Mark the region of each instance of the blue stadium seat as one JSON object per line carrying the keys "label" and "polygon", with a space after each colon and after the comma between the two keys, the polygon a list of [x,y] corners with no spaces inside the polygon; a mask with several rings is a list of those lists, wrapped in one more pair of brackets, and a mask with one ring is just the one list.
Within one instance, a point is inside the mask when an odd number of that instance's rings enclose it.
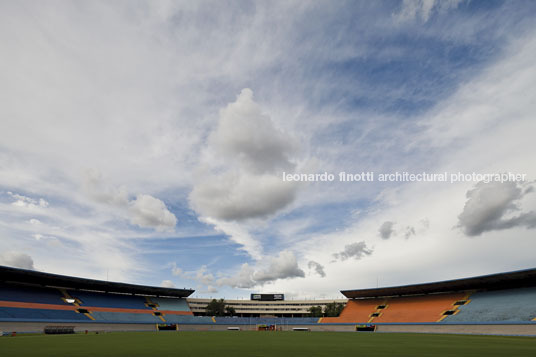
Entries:
{"label": "blue stadium seat", "polygon": [[525,288],[521,289],[515,289],[481,292],[477,292],[470,296],[470,303],[460,306],[457,314],[449,316],[442,321],[446,323],[467,322],[525,322],[529,321],[536,316],[536,288]]}
{"label": "blue stadium seat", "polygon": [[81,306],[105,307],[116,308],[146,309],[151,309],[145,306],[146,298],[139,296],[104,293],[81,291],[75,291],[69,290],[68,293],[74,298],[78,298],[81,302]]}
{"label": "blue stadium seat", "polygon": [[212,319],[212,317],[201,316],[183,315],[176,315],[166,314],[164,317],[166,321],[166,322],[170,323],[197,324],[212,324],[214,323]]}
{"label": "blue stadium seat", "polygon": [[191,311],[185,299],[179,298],[162,298],[150,297],[151,302],[158,304],[158,310],[179,311]]}
{"label": "blue stadium seat", "polygon": [[39,288],[20,286],[15,287],[13,286],[0,284],[0,301],[11,301],[35,303],[52,304],[58,304],[69,305],[62,300],[62,294],[58,289],[44,288]]}
{"label": "blue stadium seat", "polygon": [[75,311],[63,310],[30,309],[28,308],[16,308],[0,307],[0,321],[3,320],[34,321],[42,321],[46,320],[51,321],[91,321],[88,317],[83,314],[77,313]]}
{"label": "blue stadium seat", "polygon": [[94,317],[96,322],[119,323],[162,323],[161,319],[151,314],[139,313],[108,312],[92,311],[90,316]]}

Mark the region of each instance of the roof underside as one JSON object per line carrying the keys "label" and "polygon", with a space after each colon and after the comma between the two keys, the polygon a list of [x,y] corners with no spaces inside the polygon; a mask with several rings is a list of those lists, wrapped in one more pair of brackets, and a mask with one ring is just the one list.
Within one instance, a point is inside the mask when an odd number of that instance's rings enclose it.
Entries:
{"label": "roof underside", "polygon": [[536,269],[529,269],[517,271],[467,278],[429,283],[391,287],[367,289],[351,290],[344,290],[340,292],[348,298],[364,298],[409,295],[418,295],[436,293],[453,292],[475,290],[491,290],[515,288],[530,287],[536,286]]}
{"label": "roof underside", "polygon": [[130,284],[104,281],[59,275],[29,270],[0,266],[0,282],[9,283],[38,285],[44,287],[57,287],[69,289],[102,291],[105,292],[157,296],[184,297],[188,297],[195,291],[190,289],[180,289],[156,287]]}

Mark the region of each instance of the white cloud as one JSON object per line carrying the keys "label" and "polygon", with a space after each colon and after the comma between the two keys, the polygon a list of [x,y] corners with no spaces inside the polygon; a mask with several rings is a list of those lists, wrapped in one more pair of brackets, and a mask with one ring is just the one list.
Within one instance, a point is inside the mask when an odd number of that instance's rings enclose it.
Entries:
{"label": "white cloud", "polygon": [[[211,130],[216,127],[214,116],[233,92],[243,88],[245,81],[256,86],[250,78],[280,57],[286,45],[284,29],[293,24],[292,16],[284,16],[277,31],[266,32],[267,28],[273,29],[271,11],[261,7],[255,15],[226,5],[170,4],[147,2],[134,4],[111,3],[106,5],[65,3],[60,9],[44,2],[28,7],[21,3],[2,4],[0,14],[0,40],[3,49],[0,61],[0,94],[5,100],[0,112],[0,187],[4,189],[24,188],[25,195],[35,198],[44,193],[51,204],[46,210],[37,197],[33,203],[39,211],[30,216],[20,214],[14,205],[2,211],[1,250],[15,244],[34,247],[41,266],[55,272],[65,272],[66,266],[73,266],[68,273],[101,278],[106,269],[117,278],[135,279],[140,270],[149,269],[136,247],[129,239],[159,237],[157,233],[137,229],[137,225],[171,231],[176,220],[164,204],[184,197],[198,181],[192,171],[200,163],[198,153],[203,151]],[[283,129],[267,121],[262,129],[279,138],[274,141],[265,135],[262,148],[250,157],[246,151],[243,163],[245,174],[260,168],[252,160],[260,155],[268,157],[266,169],[285,166],[284,160],[291,154]],[[242,227],[235,228],[223,222],[217,226],[231,229],[237,242],[247,239],[252,250],[261,252],[260,244]],[[58,238],[65,246],[61,249],[45,249],[34,240],[33,234]],[[251,142],[235,146],[223,136],[217,140],[225,150],[249,150]],[[97,185],[85,176],[89,167],[106,174],[106,180]],[[279,194],[280,199],[258,213],[263,216],[288,204]],[[272,11],[288,15],[288,7],[301,13],[301,5],[282,4]],[[288,187],[278,188],[267,178],[269,193],[288,192]],[[40,228],[26,226],[28,219],[38,219],[43,223]],[[172,193],[173,198],[161,198],[160,192]],[[190,21],[176,21],[178,12]],[[218,24],[211,23],[212,14],[217,14]],[[267,116],[261,113],[257,125]],[[212,39],[205,43],[198,38]]]}
{"label": "white cloud", "polygon": [[281,131],[275,128],[274,124],[268,115],[263,113],[260,107],[253,99],[253,91],[245,87],[237,97],[236,101],[221,110],[218,128],[211,135],[210,141],[213,146],[224,155],[226,159],[234,162],[238,161],[248,171],[260,174],[291,170],[295,166],[290,160],[295,151],[292,139]]}
{"label": "white cloud", "polygon": [[269,259],[270,263],[268,268],[256,271],[254,275],[254,280],[262,284],[263,283],[274,281],[279,279],[283,279],[299,277],[305,277],[305,274],[301,268],[299,268],[295,255],[289,251],[281,251],[277,257],[273,257]]}
{"label": "white cloud", "polygon": [[45,208],[49,206],[49,203],[44,199],[43,198],[35,199],[22,195],[10,192],[8,192],[8,196],[9,195],[16,201],[12,202],[12,206],[23,207],[33,209],[41,208]]}
{"label": "white cloud", "polygon": [[31,270],[35,270],[34,263],[32,257],[27,254],[18,252],[8,251],[0,254],[0,265],[3,265],[18,268],[26,269]]}
{"label": "white cloud", "polygon": [[218,291],[219,291],[217,287],[211,285],[207,286],[199,285],[196,289],[196,293],[201,294],[207,294],[218,293]]}
{"label": "white cloud", "polygon": [[342,262],[350,258],[354,258],[355,260],[359,260],[366,256],[372,255],[373,250],[368,248],[364,241],[359,241],[361,242],[356,242],[351,244],[345,245],[344,250],[338,253],[334,253],[333,255],[335,259],[340,259]]}
{"label": "white cloud", "polygon": [[[379,185],[309,185],[306,194],[296,195],[296,188],[275,183],[276,171],[299,164],[302,154],[319,156],[317,168],[349,171],[375,165],[390,170],[395,164],[413,168],[427,165],[414,159],[415,149],[426,151],[430,169],[462,170],[521,171],[534,178],[534,60],[534,34],[522,35],[506,26],[488,34],[501,38],[483,49],[474,45],[492,24],[512,21],[504,6],[489,15],[454,20],[435,28],[437,14],[457,6],[459,1],[404,1],[398,15],[360,17],[357,41],[348,41],[339,16],[348,9],[288,2],[239,9],[233,5],[168,2],[85,4],[64,3],[60,9],[44,1],[27,6],[20,2],[2,3],[0,14],[0,67],[2,104],[0,111],[0,188],[23,193],[34,201],[16,198],[17,206],[0,202],[0,251],[14,249],[30,253],[42,269],[103,279],[108,268],[113,279],[132,279],[150,266],[130,238],[153,238],[161,235],[123,223],[135,221],[162,230],[171,229],[172,218],[161,199],[174,205],[191,192],[190,202],[202,221],[227,234],[256,260],[245,270],[246,281],[262,268],[263,244],[300,252],[298,266],[312,260],[324,266],[330,280],[313,273],[306,279],[277,279],[269,286],[288,291],[338,290],[345,285],[375,284],[375,276],[394,282],[511,267],[528,263],[535,245],[523,228],[485,231],[486,240],[468,239],[455,226],[470,185],[454,186],[401,185],[391,196],[376,197]],[[482,71],[479,62],[461,75],[448,63],[421,58],[426,68],[446,65],[434,82],[443,87],[443,79],[456,77],[457,92],[421,117],[417,126],[412,116],[375,114],[346,106],[354,95],[368,102],[394,96],[403,103],[416,87],[389,88],[380,86],[374,94],[354,79],[345,83],[342,77],[322,69],[325,64],[359,63],[381,51],[377,64],[404,63],[406,49],[396,32],[394,45],[389,45],[392,20],[399,15],[401,21],[428,22],[418,30],[426,44],[448,39],[447,52],[462,41],[471,54],[482,50],[490,62],[500,47],[505,58]],[[353,204],[364,195],[380,208],[360,207],[362,214],[316,232],[318,222],[332,221],[322,213]],[[365,238],[375,253],[362,260],[349,259],[330,264],[331,253]],[[82,192],[79,185],[88,166],[106,174],[106,182],[94,192]],[[413,236],[408,241],[378,238],[378,225],[396,219],[398,236]],[[273,235],[273,223],[282,227],[287,219],[308,221],[306,228]],[[58,238],[62,249],[46,246],[47,239],[35,240],[33,234]],[[246,89],[233,104],[232,96],[246,86],[254,87],[260,106]],[[533,195],[523,196],[523,213],[534,209]],[[503,47],[508,36],[521,37],[516,48]],[[419,234],[419,219],[429,217],[427,235]],[[140,211],[129,206],[142,193],[155,199],[139,200]],[[387,36],[378,49],[376,28]],[[381,4],[371,2],[373,10],[385,11]],[[337,37],[325,28],[341,28]],[[424,104],[438,99],[424,94]],[[454,66],[466,66],[462,55]],[[42,222],[38,226],[28,222],[31,218]],[[44,194],[51,205],[39,201]],[[277,214],[294,209],[296,214]],[[220,119],[214,116],[222,108]]]}
{"label": "white cloud", "polygon": [[416,235],[416,232],[415,227],[411,226],[407,226],[404,235],[405,239],[409,239],[412,235]]}
{"label": "white cloud", "polygon": [[176,263],[173,263],[172,270],[172,274],[180,277],[195,281],[200,284],[207,286],[212,286],[215,282],[215,278],[213,274],[209,272],[207,266],[203,265],[198,269],[194,271],[184,271],[176,266]]}
{"label": "white cloud", "polygon": [[317,262],[313,261],[309,261],[308,264],[308,268],[310,269],[314,269],[315,273],[322,277],[325,277],[326,275],[325,271],[324,270],[324,266]]}
{"label": "white cloud", "polygon": [[[220,112],[220,118],[218,127],[209,140],[209,151],[213,151],[223,162],[223,168],[213,167],[214,172],[203,172],[203,177],[195,185],[190,195],[191,206],[204,217],[223,220],[238,221],[254,218],[266,218],[290,204],[294,200],[297,186],[289,182],[283,182],[281,174],[283,170],[287,170],[295,166],[289,161],[293,151],[290,138],[275,128],[269,116],[262,113],[260,107],[253,101],[251,89],[244,89],[236,99]],[[217,161],[205,163],[212,167]]]}
{"label": "white cloud", "polygon": [[177,223],[177,219],[175,215],[169,211],[164,202],[159,199],[147,194],[138,194],[135,199],[129,201],[129,195],[125,186],[116,188],[105,185],[103,181],[102,174],[97,170],[86,170],[86,177],[84,187],[88,195],[97,202],[113,207],[125,212],[128,218],[131,223],[140,227],[156,229],[158,231],[172,231]]}
{"label": "white cloud", "polygon": [[168,288],[175,288],[175,284],[172,281],[168,280],[163,280],[160,285],[161,287]]}
{"label": "white cloud", "polygon": [[[310,234],[308,240],[293,245],[292,249],[304,253],[307,258],[325,264],[329,277],[311,289],[311,281],[277,282],[273,289],[321,293],[349,289],[427,282],[501,272],[534,267],[534,231],[526,229],[536,206],[536,195],[526,192],[524,186],[483,189],[487,185],[470,182],[454,183],[409,183],[384,188],[377,198],[375,208],[369,207],[348,227],[321,234]],[[536,178],[534,142],[536,99],[536,65],[530,60],[536,53],[536,34],[532,32],[510,44],[502,57],[475,77],[460,85],[456,92],[420,117],[419,126],[425,132],[404,136],[405,142],[411,145],[396,146],[396,150],[425,151],[427,159],[415,157],[405,165],[411,172],[415,167],[431,172],[493,173],[510,172],[526,174],[529,182]],[[340,261],[328,264],[331,257],[325,246],[351,244],[363,237],[376,237],[375,241],[366,240],[367,245],[374,245],[374,253],[365,259]],[[405,235],[409,232],[411,240],[382,239],[378,235],[378,226],[385,221],[396,221],[400,227],[396,234]],[[469,239],[463,231],[468,228],[471,233],[481,232],[482,239]],[[498,229],[497,222],[501,228],[504,222],[519,223],[509,229]],[[456,230],[461,218],[465,224]]]}
{"label": "white cloud", "polygon": [[241,266],[239,271],[230,277],[223,278],[218,281],[219,285],[225,285],[230,286],[234,288],[245,288],[243,289],[251,288],[259,284],[253,279],[253,275],[255,274],[255,270],[252,266],[247,263],[241,264]]}
{"label": "white cloud", "polygon": [[172,271],[171,271],[174,276],[181,276],[183,274],[183,270],[181,268],[177,267],[176,263],[173,263],[172,267]]}
{"label": "white cloud", "polygon": [[201,221],[214,226],[215,230],[229,235],[231,240],[241,245],[242,249],[254,259],[257,260],[261,260],[263,256],[263,251],[262,244],[250,234],[246,225],[235,222],[231,222],[206,218],[200,218]]}
{"label": "white cloud", "polygon": [[[413,143],[431,150],[441,149],[440,153],[449,155],[448,161],[443,164],[454,173],[465,168],[469,173],[476,170],[494,169],[490,172],[504,172],[509,171],[527,173],[528,168],[524,165],[518,165],[525,160],[530,143],[524,133],[525,128],[532,128],[533,120],[532,112],[536,109],[534,81],[536,77],[536,67],[530,60],[536,53],[536,35],[532,32],[510,42],[501,58],[487,67],[475,78],[461,86],[452,96],[440,103],[420,119],[419,126],[425,129],[422,134],[418,134]],[[491,144],[497,139],[501,144],[495,147]],[[505,158],[511,154],[510,162]]]}
{"label": "white cloud", "polygon": [[[33,210],[14,210],[11,204],[0,202],[0,228],[0,251],[10,250],[27,252],[34,260],[39,262],[40,269],[44,271],[100,279],[105,279],[107,269],[110,276],[117,280],[128,280],[132,283],[145,270],[136,250],[127,242],[131,238],[152,238],[157,233],[151,232],[140,233],[132,229],[110,225],[110,221],[114,216],[114,212],[96,211],[86,207],[65,207],[59,204],[54,204],[45,209]],[[39,219],[33,217],[38,214]],[[66,265],[70,268],[65,270]]]}
{"label": "white cloud", "polygon": [[175,215],[169,211],[164,203],[160,200],[149,195],[142,194],[137,195],[136,199],[130,202],[131,223],[135,224],[141,227],[146,227],[153,228],[159,231],[173,230],[177,222]]}
{"label": "white cloud", "polygon": [[44,236],[41,234],[34,234],[33,237],[37,240],[41,240]]}
{"label": "white cloud", "polygon": [[214,274],[208,273],[208,269],[206,265],[202,265],[195,273],[195,277],[194,275],[193,279],[207,286],[213,284],[215,280],[215,279],[213,275]]}
{"label": "white cloud", "polygon": [[207,148],[202,156],[199,169],[201,173],[189,196],[190,206],[201,215],[200,220],[213,225],[216,229],[228,234],[233,241],[242,245],[245,251],[255,259],[260,259],[263,251],[259,242],[249,231],[248,224],[243,222],[254,219],[269,219],[295,200],[298,187],[295,183],[283,181],[281,173],[296,166],[292,161],[296,146],[288,135],[276,128],[270,117],[262,111],[260,107],[253,99],[253,92],[246,88],[241,91],[236,100],[221,110],[217,129],[209,136]]}
{"label": "white cloud", "polygon": [[385,221],[380,227],[379,229],[379,233],[382,239],[389,239],[394,232],[393,227],[394,226],[394,222],[389,221]]}
{"label": "white cloud", "polygon": [[442,13],[450,9],[455,9],[464,0],[403,0],[400,12],[394,15],[394,18],[398,21],[409,21],[419,19],[423,22],[427,22],[433,13],[434,12]]}
{"label": "white cloud", "polygon": [[536,228],[536,213],[532,211],[523,213],[513,216],[511,215],[520,211],[519,203],[524,196],[533,190],[532,186],[525,188],[517,182],[488,182],[490,183],[479,182],[470,190],[466,194],[467,200],[462,213],[458,216],[459,220],[458,226],[469,236],[478,236],[487,231],[500,230],[516,227]]}
{"label": "white cloud", "polygon": [[278,256],[266,257],[260,266],[254,267],[245,262],[237,274],[231,277],[222,278],[218,280],[218,285],[226,285],[237,288],[251,288],[256,286],[260,286],[280,280],[291,279],[299,277],[305,277],[305,273],[298,265],[297,260],[293,252],[288,251],[281,251]]}
{"label": "white cloud", "polygon": [[290,182],[283,182],[280,176],[269,175],[265,174],[259,175],[254,175],[247,172],[228,172],[217,176],[209,175],[202,179],[200,183],[195,185],[190,196],[192,207],[203,216],[228,221],[240,221],[252,218],[267,218],[288,205],[296,198],[296,185]]}
{"label": "white cloud", "polygon": [[113,188],[105,185],[103,181],[103,174],[98,170],[94,169],[85,170],[86,172],[84,183],[84,189],[91,198],[100,203],[108,204],[120,207],[125,206],[129,203],[129,199],[127,190],[125,186],[122,186],[118,188]]}
{"label": "white cloud", "polygon": [[216,287],[212,286],[208,286],[206,291],[209,293],[217,293],[218,291],[218,289]]}

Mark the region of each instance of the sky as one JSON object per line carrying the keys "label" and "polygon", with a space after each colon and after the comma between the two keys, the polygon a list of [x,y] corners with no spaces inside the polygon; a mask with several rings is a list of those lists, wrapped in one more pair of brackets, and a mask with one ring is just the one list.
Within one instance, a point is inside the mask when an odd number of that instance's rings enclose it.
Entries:
{"label": "sky", "polygon": [[[387,1],[16,1],[0,0],[0,265],[96,279],[197,290],[194,297],[247,298],[252,292],[285,293],[287,298],[341,298],[340,290],[390,286],[446,280],[536,267],[536,59],[536,1],[421,0]],[[418,181],[396,177],[395,173],[424,174]],[[503,181],[483,174],[518,175]],[[340,181],[339,173],[346,173],[361,181]]]}

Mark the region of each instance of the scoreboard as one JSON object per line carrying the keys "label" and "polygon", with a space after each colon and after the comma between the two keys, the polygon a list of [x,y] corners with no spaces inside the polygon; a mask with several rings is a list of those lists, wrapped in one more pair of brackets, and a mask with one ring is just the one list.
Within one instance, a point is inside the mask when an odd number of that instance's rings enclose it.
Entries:
{"label": "scoreboard", "polygon": [[251,300],[268,301],[280,301],[284,300],[284,294],[251,294]]}

